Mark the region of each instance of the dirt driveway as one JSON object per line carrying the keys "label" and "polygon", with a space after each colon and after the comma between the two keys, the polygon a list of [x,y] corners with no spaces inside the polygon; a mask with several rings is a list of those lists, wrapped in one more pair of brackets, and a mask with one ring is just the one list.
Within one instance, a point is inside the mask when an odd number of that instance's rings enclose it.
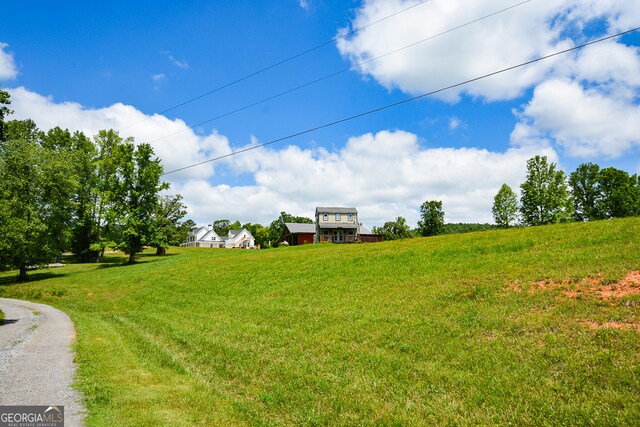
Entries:
{"label": "dirt driveway", "polygon": [[72,322],[65,313],[46,305],[17,300],[0,298],[0,310],[4,312],[6,318],[0,321],[0,405],[64,405],[66,426],[82,426],[85,411],[81,401],[81,397],[71,386],[75,372],[71,344],[75,338],[75,332]]}

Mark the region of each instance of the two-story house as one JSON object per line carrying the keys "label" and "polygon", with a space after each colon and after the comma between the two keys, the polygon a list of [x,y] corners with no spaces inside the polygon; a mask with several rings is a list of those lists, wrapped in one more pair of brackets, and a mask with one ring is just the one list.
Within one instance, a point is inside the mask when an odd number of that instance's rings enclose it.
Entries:
{"label": "two-story house", "polygon": [[315,219],[316,231],[315,238],[316,243],[323,242],[331,242],[336,243],[353,242],[357,241],[359,230],[358,214],[356,208],[336,207],[317,207],[315,213]]}

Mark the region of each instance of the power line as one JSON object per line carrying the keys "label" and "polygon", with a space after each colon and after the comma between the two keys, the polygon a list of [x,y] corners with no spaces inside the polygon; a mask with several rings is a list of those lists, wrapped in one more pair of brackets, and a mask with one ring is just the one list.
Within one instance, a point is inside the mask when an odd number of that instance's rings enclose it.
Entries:
{"label": "power line", "polygon": [[494,12],[475,19],[412,43],[403,47],[396,49],[341,70],[324,76],[284,91],[243,106],[193,125],[189,125],[184,129],[177,131],[149,141],[150,142],[155,142],[203,125],[245,110],[299,90],[344,73],[355,69],[367,64],[433,39],[489,18],[523,5],[534,0],[525,0]]}
{"label": "power line", "polygon": [[[277,67],[310,53],[323,47],[336,42],[341,39],[348,37],[374,25],[426,3],[431,0],[421,0],[414,4],[363,26],[337,36],[327,41],[298,53],[251,73],[199,95],[161,111],[155,114],[163,114],[198,100],[256,76]],[[119,130],[123,130],[132,127],[149,120],[149,117],[138,122],[125,126]]]}
{"label": "power line", "polygon": [[554,57],[574,51],[608,40],[638,31],[640,26],[629,30],[604,37],[579,45],[543,56],[486,74],[419,95],[350,116],[301,131],[260,144],[250,147],[235,151],[231,153],[206,160],[166,172],[162,175],[167,175],[233,156],[290,139],[319,130],[333,126],[388,109],[392,108],[420,99],[427,97],[458,87],[529,65]]}

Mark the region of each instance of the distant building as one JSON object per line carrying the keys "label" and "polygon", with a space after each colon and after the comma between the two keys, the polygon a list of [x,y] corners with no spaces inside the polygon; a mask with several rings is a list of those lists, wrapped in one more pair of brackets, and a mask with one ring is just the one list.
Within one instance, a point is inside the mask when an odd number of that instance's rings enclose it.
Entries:
{"label": "distant building", "polygon": [[329,242],[334,243],[350,243],[359,241],[366,242],[373,242],[382,241],[382,236],[378,235],[372,235],[370,231],[358,223],[358,213],[356,209],[352,207],[317,207],[315,213],[315,243]]}
{"label": "distant building", "polygon": [[255,240],[251,233],[245,228],[238,230],[230,230],[227,236],[223,238],[213,230],[211,225],[208,225],[200,227],[196,227],[188,234],[187,241],[180,246],[190,247],[213,248],[255,248]]}
{"label": "distant building", "polygon": [[278,241],[281,245],[284,242],[291,246],[307,244],[313,244],[315,239],[315,224],[297,223],[285,223]]}

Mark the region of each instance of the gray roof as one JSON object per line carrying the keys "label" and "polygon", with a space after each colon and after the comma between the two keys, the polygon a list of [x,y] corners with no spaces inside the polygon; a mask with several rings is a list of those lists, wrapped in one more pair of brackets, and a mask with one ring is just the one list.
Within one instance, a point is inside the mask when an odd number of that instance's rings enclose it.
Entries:
{"label": "gray roof", "polygon": [[320,222],[319,227],[323,229],[358,229],[359,225],[354,223],[321,223]]}
{"label": "gray roof", "polygon": [[351,213],[353,214],[357,214],[357,212],[356,208],[350,207],[316,207],[316,209],[315,214],[318,215],[318,213],[326,213],[324,212],[331,214],[337,213],[342,214],[347,214]]}
{"label": "gray roof", "polygon": [[[245,228],[241,228],[243,229],[229,230],[229,238],[234,238],[243,231],[247,229]],[[251,234],[248,230],[246,231],[250,233],[248,234]]]}
{"label": "gray roof", "polygon": [[291,234],[292,233],[315,233],[315,224],[297,223],[285,223],[285,225]]}
{"label": "gray roof", "polygon": [[359,234],[369,235],[372,234],[370,230],[364,226],[361,225],[359,229],[358,235]]}

